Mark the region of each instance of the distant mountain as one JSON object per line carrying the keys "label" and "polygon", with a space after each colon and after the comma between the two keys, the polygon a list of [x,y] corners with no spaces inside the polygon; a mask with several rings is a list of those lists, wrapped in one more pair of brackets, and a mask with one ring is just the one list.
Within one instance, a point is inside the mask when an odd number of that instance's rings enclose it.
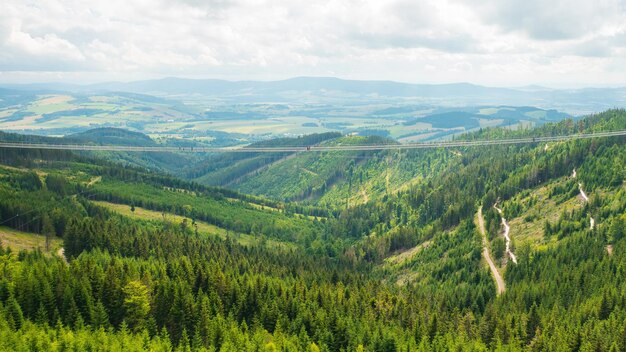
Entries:
{"label": "distant mountain", "polygon": [[69,138],[76,140],[88,142],[92,142],[97,144],[110,145],[135,146],[154,146],[156,144],[151,138],[144,134],[117,128],[98,128],[79,133],[70,135]]}
{"label": "distant mountain", "polygon": [[613,107],[626,105],[626,88],[592,88],[561,90],[535,86],[512,88],[488,87],[466,83],[440,84],[415,84],[390,81],[371,81],[347,80],[331,77],[298,77],[279,81],[232,81],[213,79],[196,79],[168,78],[128,82],[111,82],[88,85],[76,85],[61,83],[29,84],[25,85],[0,85],[5,88],[33,91],[34,90],[52,92],[64,91],[76,93],[123,92],[164,97],[197,96],[213,97],[229,102],[245,103],[266,102],[280,102],[319,103],[388,101],[392,99],[449,106],[492,105],[511,105],[520,106],[529,105],[545,108],[564,110],[572,114],[580,114],[599,111]]}
{"label": "distant mountain", "polygon": [[422,117],[418,117],[406,120],[403,124],[409,126],[419,123],[430,123],[434,128],[451,129],[462,127],[466,130],[469,130],[481,127],[480,120],[500,121],[497,125],[505,126],[525,122],[531,122],[537,126],[547,122],[556,122],[572,116],[555,110],[546,110],[533,107],[524,106],[520,107],[504,106],[496,107],[470,107],[459,109],[454,108],[448,109],[439,109],[440,111]]}
{"label": "distant mountain", "polygon": [[465,83],[435,85],[423,84],[413,84],[388,81],[369,81],[347,80],[331,77],[298,77],[285,80],[275,81],[231,81],[210,79],[204,80],[169,78],[124,83],[112,82],[82,87],[87,89],[131,92],[160,95],[191,94],[199,94],[223,96],[237,95],[246,96],[272,96],[279,95],[285,97],[294,92],[315,92],[321,95],[340,92],[364,96],[372,95],[383,97],[427,97],[460,96],[508,95],[520,92],[505,88],[493,88]]}

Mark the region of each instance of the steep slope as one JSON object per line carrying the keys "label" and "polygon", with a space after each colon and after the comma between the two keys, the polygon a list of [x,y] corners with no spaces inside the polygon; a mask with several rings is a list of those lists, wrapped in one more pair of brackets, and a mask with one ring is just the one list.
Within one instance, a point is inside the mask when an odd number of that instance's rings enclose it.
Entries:
{"label": "steep slope", "polygon": [[[213,186],[225,186],[237,183],[249,176],[269,167],[273,164],[281,162],[289,158],[293,157],[294,153],[259,153],[251,152],[249,153],[225,153],[210,155],[191,167],[187,167],[184,171],[184,176],[189,179],[192,179],[200,183]],[[315,145],[325,141],[341,137],[340,133],[332,132],[327,133],[307,135],[296,138],[281,138],[258,142],[251,144],[250,147],[282,147],[291,146],[302,147]]]}
{"label": "steep slope", "polygon": [[[17,254],[0,249],[0,328],[2,349],[27,349],[30,343],[94,349],[103,346],[136,350],[206,349],[225,350],[431,351],[436,350],[625,350],[625,342],[626,238],[626,137],[557,142],[550,145],[495,146],[460,149],[452,156],[442,151],[414,155],[415,161],[429,159],[439,167],[394,193],[351,206],[319,220],[296,214],[297,206],[203,186],[157,174],[103,164],[74,161],[30,160],[28,170],[21,164],[0,168],[0,220],[38,232],[45,226],[37,217],[46,214],[54,228],[62,231],[68,263],[59,258],[47,258],[36,251]],[[485,130],[464,137],[470,139],[559,134],[626,128],[626,110],[613,110],[575,122],[567,121],[528,131]],[[251,235],[291,244],[280,247],[265,241],[243,244],[236,237],[206,236],[183,224],[139,219],[131,213],[133,206],[152,211],[212,221],[232,232],[249,229]],[[504,257],[504,239],[496,202],[507,222],[517,263],[494,260],[503,272],[506,289],[501,295],[481,255],[484,249],[480,228],[473,221],[480,204],[491,255]],[[92,203],[92,198],[127,209],[122,216]],[[33,205],[51,207],[44,213]],[[588,200],[580,197],[580,182]]]}
{"label": "steep slope", "polygon": [[[289,159],[272,164],[232,183],[228,186],[243,192],[262,195],[273,198],[317,205],[344,208],[391,195],[413,183],[418,182],[429,172],[438,172],[449,159],[460,159],[449,151],[441,150],[429,151],[382,151],[301,153]],[[352,136],[326,142],[324,144],[353,144],[364,145],[396,142],[377,136],[362,137]]]}
{"label": "steep slope", "polygon": [[[476,203],[483,203],[487,229],[492,236],[498,232],[501,220],[493,206],[499,198],[503,201],[504,217],[513,221],[519,214],[511,212],[508,200],[517,196],[526,197],[533,192],[545,192],[545,187],[566,190],[574,198],[579,192],[577,183],[561,184],[574,167],[579,172],[578,178],[589,192],[593,192],[595,186],[601,184],[605,187],[621,187],[624,179],[623,160],[619,160],[623,147],[624,137],[613,137],[602,139],[561,142],[553,144],[546,150],[544,145],[500,146],[463,149],[457,158],[449,159],[440,172],[431,172],[420,182],[406,188],[387,200],[397,205],[382,207],[376,204],[362,205],[346,212],[382,213],[385,223],[409,224],[417,228],[436,220],[444,229],[458,224],[461,219],[474,216]],[[566,121],[537,129],[524,131],[485,130],[465,138],[499,138],[521,136],[525,134],[541,135],[560,134],[611,129],[618,130],[626,128],[626,113],[622,110],[613,110],[602,114],[594,115],[578,122]],[[554,200],[543,205],[552,207]],[[589,170],[584,177],[581,168]],[[400,207],[401,211],[389,211]]]}
{"label": "steep slope", "polygon": [[496,282],[497,290],[498,295],[502,294],[506,289],[504,281],[500,273],[494,263],[490,253],[490,249],[487,244],[486,229],[485,231],[484,218],[482,212],[482,207],[479,207],[476,217],[476,221],[482,238],[483,250],[483,256],[488,265],[493,277]]}
{"label": "steep slope", "polygon": [[[325,212],[292,207],[226,190],[206,187],[167,177],[130,169],[120,165],[99,165],[93,158],[90,163],[78,161],[70,162],[42,161],[28,169],[15,168],[0,165],[0,194],[0,224],[29,232],[43,233],[46,217],[55,225],[55,233],[61,236],[66,231],[70,219],[81,213],[99,213],[94,209],[103,206],[120,214],[119,205],[131,210],[136,207],[148,209],[163,215],[161,220],[184,218],[186,227],[193,228],[198,219],[202,232],[243,241],[250,243],[264,239],[301,244],[320,233],[319,224],[313,215],[329,215]],[[57,205],[54,200],[55,196],[62,199]],[[93,201],[103,201],[107,203],[98,203]],[[37,198],[46,199],[38,202]]]}
{"label": "steep slope", "polygon": [[[186,153],[159,152],[141,153],[110,152],[90,152],[86,155],[94,156],[116,162],[157,171],[167,172],[173,174],[178,174],[181,169],[200,160],[198,155]],[[97,128],[64,137],[79,143],[106,145],[139,146],[157,146],[158,144],[148,136],[142,133],[116,128]],[[191,142],[187,144],[193,146],[198,144],[197,143]]]}
{"label": "steep slope", "polygon": [[[217,169],[208,176],[196,179],[202,183],[212,182],[248,193],[258,194],[278,199],[340,208],[382,198],[393,194],[423,180],[426,174],[438,174],[448,162],[460,162],[464,155],[457,149],[446,150],[363,152],[303,153],[285,158],[278,158],[268,155],[263,155],[230,165],[223,166],[218,162],[211,164]],[[552,120],[561,120],[565,115],[556,112],[527,107],[515,108],[503,106],[498,108],[486,109],[470,109],[466,112],[459,113],[453,109],[449,112],[412,119],[405,124],[429,122],[456,125],[462,123],[464,115],[471,116],[477,128],[479,118],[509,121],[517,120],[523,117],[529,121],[542,118],[543,123]],[[390,143],[381,137],[370,137],[350,136],[343,139],[323,142],[324,144],[345,143],[363,144]],[[246,170],[235,174],[229,170]]]}

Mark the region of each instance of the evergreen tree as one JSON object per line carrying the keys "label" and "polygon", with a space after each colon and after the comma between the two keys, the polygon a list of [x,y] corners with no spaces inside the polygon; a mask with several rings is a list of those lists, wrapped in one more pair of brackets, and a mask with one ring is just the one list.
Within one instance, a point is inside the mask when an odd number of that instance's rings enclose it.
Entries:
{"label": "evergreen tree", "polygon": [[148,289],[141,281],[129,281],[123,289],[124,295],[124,305],[125,319],[131,330],[138,332],[146,327],[146,319],[150,309],[150,299]]}

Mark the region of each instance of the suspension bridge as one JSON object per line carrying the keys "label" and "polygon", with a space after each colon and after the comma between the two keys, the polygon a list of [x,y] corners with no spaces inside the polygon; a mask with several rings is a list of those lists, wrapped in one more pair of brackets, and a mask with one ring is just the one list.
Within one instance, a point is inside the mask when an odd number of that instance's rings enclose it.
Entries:
{"label": "suspension bridge", "polygon": [[422,149],[466,147],[542,143],[565,141],[570,140],[626,136],[626,129],[617,131],[612,131],[554,136],[526,137],[522,138],[477,140],[434,141],[430,142],[368,145],[340,145],[285,146],[271,147],[254,147],[250,146],[238,147],[213,147],[207,146],[183,147],[161,146],[132,146],[110,145],[80,144],[60,144],[5,142],[0,142],[0,148],[33,149],[87,151],[145,152],[226,153],[269,153],[292,152],[318,152],[341,151],[370,151],[393,150]]}

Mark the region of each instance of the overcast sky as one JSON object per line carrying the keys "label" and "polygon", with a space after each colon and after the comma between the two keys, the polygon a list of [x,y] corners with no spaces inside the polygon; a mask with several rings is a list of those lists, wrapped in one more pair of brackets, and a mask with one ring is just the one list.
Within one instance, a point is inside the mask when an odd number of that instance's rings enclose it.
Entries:
{"label": "overcast sky", "polygon": [[117,80],[125,81],[170,76],[206,78],[275,80],[296,76],[332,76],[354,79],[382,79],[421,83],[469,82],[487,85],[508,86],[538,84],[556,87],[602,86],[626,86],[626,0],[339,0],[335,1],[191,0],[116,0],[96,1],[74,0],[0,0],[0,83],[53,81],[86,82]]}

